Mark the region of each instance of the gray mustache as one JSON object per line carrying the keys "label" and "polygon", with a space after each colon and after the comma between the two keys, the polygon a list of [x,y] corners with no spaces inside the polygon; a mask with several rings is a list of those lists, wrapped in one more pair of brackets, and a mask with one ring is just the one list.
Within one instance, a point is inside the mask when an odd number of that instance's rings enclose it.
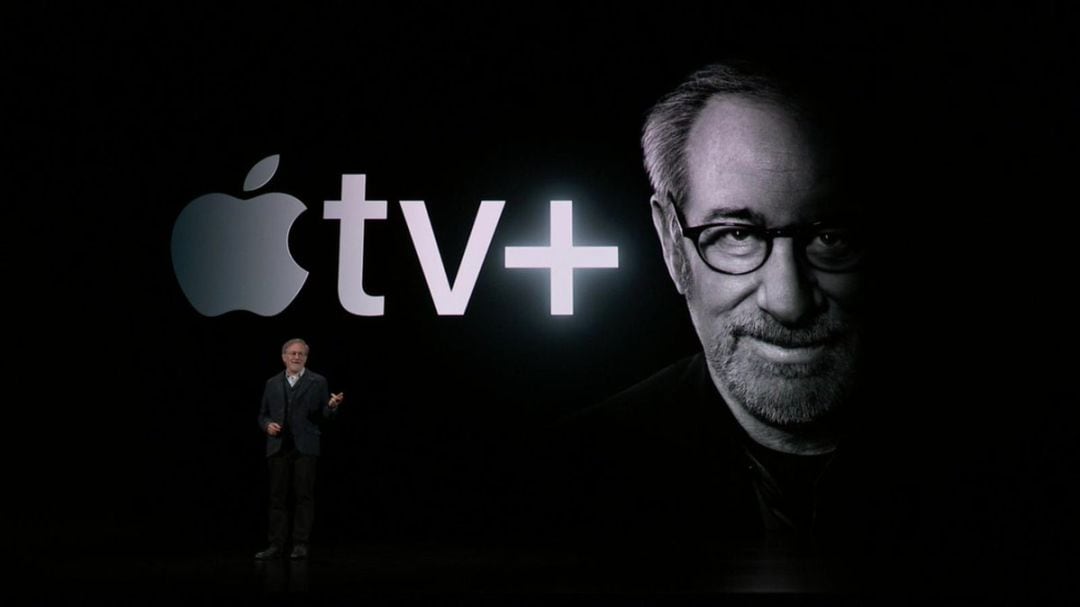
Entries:
{"label": "gray mustache", "polygon": [[852,331],[852,326],[846,322],[819,317],[810,324],[802,327],[788,327],[769,317],[757,317],[749,319],[733,319],[731,327],[731,334],[736,337],[750,337],[765,342],[788,348],[821,346],[837,341]]}

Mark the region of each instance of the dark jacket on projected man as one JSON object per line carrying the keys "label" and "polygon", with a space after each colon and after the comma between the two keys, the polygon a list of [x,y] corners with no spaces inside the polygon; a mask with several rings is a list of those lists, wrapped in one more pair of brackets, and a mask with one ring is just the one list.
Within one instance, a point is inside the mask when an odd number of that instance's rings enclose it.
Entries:
{"label": "dark jacket on projected man", "polygon": [[[891,558],[912,523],[910,510],[918,496],[912,489],[912,457],[897,455],[879,434],[848,433],[835,453],[810,457],[787,455],[756,445],[739,425],[713,384],[702,353],[675,364],[604,403],[581,412],[561,424],[551,440],[554,461],[545,458],[543,517],[556,527],[543,526],[546,542],[556,535],[568,534],[580,550],[603,552],[598,579],[610,573],[618,583],[674,576],[684,587],[739,588],[805,589],[816,585],[845,587],[865,573],[857,567],[862,556],[878,565]],[[823,562],[828,571],[816,570]]]}

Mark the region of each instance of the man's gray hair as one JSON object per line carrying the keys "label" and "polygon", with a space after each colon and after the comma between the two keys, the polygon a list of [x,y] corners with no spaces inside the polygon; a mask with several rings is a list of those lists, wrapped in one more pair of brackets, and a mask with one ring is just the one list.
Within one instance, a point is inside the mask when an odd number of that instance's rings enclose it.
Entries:
{"label": "man's gray hair", "polygon": [[294,344],[300,344],[304,346],[306,352],[310,352],[310,348],[306,342],[306,341],[300,338],[294,338],[285,342],[282,348],[281,353],[284,355],[289,347]]}
{"label": "man's gray hair", "polygon": [[662,98],[649,112],[643,130],[642,139],[645,167],[655,194],[660,197],[670,194],[677,200],[682,200],[687,192],[686,150],[689,133],[696,119],[708,101],[716,95],[731,94],[776,102],[784,103],[780,88],[773,78],[750,71],[750,67],[737,64],[711,64],[693,73],[673,91]]}

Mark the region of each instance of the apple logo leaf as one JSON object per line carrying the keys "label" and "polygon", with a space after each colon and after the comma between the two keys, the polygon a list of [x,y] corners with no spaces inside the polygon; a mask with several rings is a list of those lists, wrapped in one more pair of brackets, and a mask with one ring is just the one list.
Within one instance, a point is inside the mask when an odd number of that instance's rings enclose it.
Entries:
{"label": "apple logo leaf", "polygon": [[279,164],[280,154],[274,154],[263,159],[254,165],[245,178],[243,189],[246,192],[250,192],[260,188],[268,183],[275,174]]}

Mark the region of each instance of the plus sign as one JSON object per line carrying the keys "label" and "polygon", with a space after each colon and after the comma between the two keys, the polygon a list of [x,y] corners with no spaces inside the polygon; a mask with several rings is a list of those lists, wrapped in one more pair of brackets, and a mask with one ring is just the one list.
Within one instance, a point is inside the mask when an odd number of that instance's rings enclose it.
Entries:
{"label": "plus sign", "polygon": [[572,213],[572,201],[550,201],[551,226],[550,231],[550,247],[505,247],[505,268],[545,268],[550,269],[551,315],[573,315],[573,273],[575,268],[618,268],[618,247],[573,247]]}

